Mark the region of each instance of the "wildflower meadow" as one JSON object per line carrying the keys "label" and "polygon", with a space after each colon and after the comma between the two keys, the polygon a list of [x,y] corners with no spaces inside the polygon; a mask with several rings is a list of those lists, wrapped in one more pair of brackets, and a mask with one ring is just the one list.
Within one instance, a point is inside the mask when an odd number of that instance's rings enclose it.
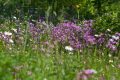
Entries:
{"label": "wildflower meadow", "polygon": [[0,61],[0,80],[120,80],[120,16],[120,0],[60,0],[62,1],[56,0],[16,0],[2,0],[0,3]]}

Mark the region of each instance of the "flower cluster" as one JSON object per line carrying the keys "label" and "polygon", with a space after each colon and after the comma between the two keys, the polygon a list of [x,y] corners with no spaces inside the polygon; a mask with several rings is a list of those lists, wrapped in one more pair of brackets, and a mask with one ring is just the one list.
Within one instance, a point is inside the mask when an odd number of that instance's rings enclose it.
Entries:
{"label": "flower cluster", "polygon": [[112,36],[109,40],[106,46],[111,50],[114,51],[118,50],[117,49],[118,44],[119,46],[120,37],[120,33],[114,33],[116,34]]}
{"label": "flower cluster", "polygon": [[29,24],[29,31],[31,35],[33,38],[40,37],[40,34],[45,34],[43,33],[47,31],[45,30],[49,27],[48,26],[52,27],[50,26],[53,24],[49,25],[44,21],[44,17],[41,17],[38,21],[34,22],[36,21],[30,21]]}
{"label": "flower cluster", "polygon": [[100,45],[104,43],[105,41],[105,35],[102,33],[98,35],[94,35],[94,30],[92,28],[93,24],[93,20],[85,20],[83,23],[83,39],[84,39],[86,44],[95,44]]}
{"label": "flower cluster", "polygon": [[0,39],[7,43],[14,43],[13,39],[12,38],[12,33],[10,32],[3,32],[5,33],[0,32]]}
{"label": "flower cluster", "polygon": [[[80,26],[75,25],[73,22],[66,22],[59,24],[55,27],[53,27],[52,32],[52,37],[54,41],[57,41],[63,44],[71,46],[74,49],[81,49],[87,47],[85,46],[94,45],[99,45],[97,46],[101,45],[106,44],[107,37],[106,36],[104,33],[98,34],[100,35],[95,35],[94,33],[94,29],[92,28],[93,22],[93,20],[86,20],[82,23],[84,24]],[[118,45],[120,37],[120,33],[116,33],[113,37],[112,35],[112,39],[109,40],[107,46],[109,48],[113,51],[117,50],[117,46],[115,45]]]}
{"label": "flower cluster", "polygon": [[[75,25],[73,22],[65,22],[58,25],[52,29],[52,33],[53,39],[58,41],[62,43],[69,43],[70,46],[74,48],[78,48],[76,49],[81,48],[82,48],[82,45],[84,44],[88,44],[86,45],[91,44],[96,44],[96,39],[94,35],[93,34],[92,24],[93,20],[85,20],[83,23],[83,27]],[[100,40],[101,39],[103,38],[99,37],[101,38],[99,39],[99,43],[101,41],[102,42],[102,40],[101,40]],[[84,41],[86,43],[83,43]]]}
{"label": "flower cluster", "polygon": [[[60,23],[57,25],[56,26],[48,24],[45,23],[44,18],[42,20],[40,17],[40,21],[35,22],[29,22],[29,31],[30,35],[28,40],[34,43],[41,43],[40,41],[47,39],[48,41],[48,37],[49,37],[53,40],[49,42],[53,42],[52,41],[55,43],[57,42],[61,44],[66,50],[70,51],[74,51],[78,50],[82,52],[85,47],[90,48],[95,45],[97,48],[106,47],[115,52],[116,51],[120,50],[118,49],[120,44],[119,45],[120,39],[120,33],[115,33],[111,38],[110,36],[112,36],[106,33],[95,34],[95,31],[92,26],[93,26],[93,20],[86,20],[82,22],[84,23],[79,26],[74,23],[75,22],[68,21],[61,23]],[[25,40],[24,37],[25,30],[24,30],[21,28],[20,27],[18,32],[18,30],[13,28],[11,31],[13,32],[0,32],[0,40],[5,42],[7,43],[22,44],[24,41]],[[112,31],[109,29],[107,29],[108,32]],[[110,39],[108,38],[110,37]]]}
{"label": "flower cluster", "polygon": [[69,45],[74,48],[80,48],[81,46],[81,44],[79,38],[79,34],[81,31],[81,27],[80,27],[76,25],[72,22],[65,22],[60,24],[59,24],[55,27],[52,29],[52,36],[53,40],[55,40],[63,44],[65,44]]}
{"label": "flower cluster", "polygon": [[30,22],[29,24],[30,28],[29,26],[29,32],[30,32],[32,37],[35,38],[33,37],[38,37],[40,34],[41,30],[35,26],[36,25]]}
{"label": "flower cluster", "polygon": [[[93,34],[95,33],[95,30],[92,28],[93,24],[93,20],[85,20],[84,22],[83,20],[83,25],[79,26],[78,26],[72,22],[66,22],[58,24],[56,27],[53,27],[52,32],[52,37],[54,41],[57,41],[63,44],[70,46],[74,49],[82,49],[86,47],[86,46],[93,45],[104,46],[107,44],[107,47],[111,49],[112,51],[116,51],[117,49],[117,45],[119,45],[120,35],[120,33],[115,33],[117,34],[113,35],[111,39],[109,39],[109,41],[108,38],[104,33],[101,33],[97,35]],[[108,44],[107,41],[108,40],[108,42]]]}

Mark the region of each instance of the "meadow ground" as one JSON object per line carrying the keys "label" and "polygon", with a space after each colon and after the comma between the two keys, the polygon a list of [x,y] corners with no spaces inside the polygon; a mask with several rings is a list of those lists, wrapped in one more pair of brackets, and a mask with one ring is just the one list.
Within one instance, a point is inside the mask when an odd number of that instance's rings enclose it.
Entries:
{"label": "meadow ground", "polygon": [[69,54],[69,52],[62,52],[64,51],[54,53],[52,54],[42,53],[35,51],[30,51],[32,50],[26,51],[19,51],[11,50],[9,51],[0,51],[0,79],[3,80],[76,80],[76,77],[79,72],[83,70],[89,69],[93,69],[96,70],[97,73],[92,76],[90,80],[119,80],[120,78],[119,73],[120,75],[120,62],[119,57],[113,57],[103,54],[102,56],[97,54],[95,50],[91,53],[87,52],[87,50],[82,54],[78,52],[72,53],[74,54]]}

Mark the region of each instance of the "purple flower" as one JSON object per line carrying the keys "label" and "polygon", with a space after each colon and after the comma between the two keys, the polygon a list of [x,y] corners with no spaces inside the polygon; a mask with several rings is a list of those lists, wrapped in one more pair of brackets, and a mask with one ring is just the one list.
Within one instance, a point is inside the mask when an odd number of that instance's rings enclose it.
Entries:
{"label": "purple flower", "polygon": [[29,27],[30,25],[29,30],[29,31],[34,39],[34,37],[38,37],[41,31],[40,29],[35,26],[35,24],[31,23],[29,23]]}
{"label": "purple flower", "polygon": [[116,45],[111,44],[113,43],[108,42],[107,46],[110,50],[114,51],[118,50],[117,49]]}
{"label": "purple flower", "polygon": [[119,44],[120,38],[119,33],[114,33],[116,34],[112,36],[108,41],[107,45],[106,45],[109,49],[113,51],[117,51],[117,45]]}
{"label": "purple flower", "polygon": [[40,17],[38,21],[38,22],[42,22],[45,21],[45,17]]}
{"label": "purple flower", "polygon": [[95,35],[97,42],[97,44],[103,44],[105,41],[105,35],[103,34],[99,34],[101,35]]}
{"label": "purple flower", "polygon": [[83,73],[87,75],[89,75],[97,73],[97,71],[93,69],[86,69],[88,70],[84,70]]}
{"label": "purple flower", "polygon": [[100,37],[100,39],[99,37],[97,41],[98,43],[99,44],[103,44],[105,40],[105,38],[104,37]]}
{"label": "purple flower", "polygon": [[93,32],[94,32],[92,28],[92,24],[93,20],[86,20],[82,23],[84,23],[83,26],[84,24],[83,29],[83,39],[85,40],[86,44],[96,44],[96,39],[94,35],[93,36]]}
{"label": "purple flower", "polygon": [[111,37],[115,40],[119,40],[119,36],[115,35],[114,35]]}
{"label": "purple flower", "polygon": [[96,38],[94,36],[86,34],[84,34],[84,39],[87,44],[90,44],[88,43],[92,44],[96,44]]}
{"label": "purple flower", "polygon": [[85,20],[83,23],[85,27],[91,27],[93,22],[93,20]]}
{"label": "purple flower", "polygon": [[[95,36],[93,35],[92,22],[94,21],[90,20],[86,20],[86,22],[85,20],[83,25],[84,25],[83,29],[81,26],[74,25],[76,24],[72,22],[66,22],[58,24],[57,26],[52,29],[52,36],[53,40],[57,40],[57,41],[62,43],[64,44],[68,44],[72,47],[76,49],[78,49],[82,48],[82,45],[88,44],[86,45],[91,44],[95,44],[97,43],[96,40]],[[102,43],[102,38],[101,41]],[[86,43],[81,43],[84,42]],[[100,39],[99,40],[100,42]]]}
{"label": "purple flower", "polygon": [[76,48],[80,48],[79,34],[81,31],[81,27],[76,25],[72,22],[63,22],[65,23],[61,23],[57,25],[57,26],[52,29],[52,36],[53,40],[57,41],[63,44],[69,44],[71,47]]}
{"label": "purple flower", "polygon": [[119,34],[118,32],[114,34],[117,36],[119,36],[120,39],[120,32]]}

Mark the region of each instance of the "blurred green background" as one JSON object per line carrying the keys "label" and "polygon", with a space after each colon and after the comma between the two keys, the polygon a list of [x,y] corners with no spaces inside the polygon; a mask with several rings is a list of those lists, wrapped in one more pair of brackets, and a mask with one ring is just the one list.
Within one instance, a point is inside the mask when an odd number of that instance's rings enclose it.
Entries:
{"label": "blurred green background", "polygon": [[120,31],[119,27],[120,25],[120,17],[119,19],[120,13],[120,1],[118,0],[0,0],[0,21],[1,23],[5,21],[6,19],[8,20],[12,20],[13,18],[13,16],[15,16],[21,20],[24,20],[29,18],[37,20],[40,16],[44,17],[50,21],[54,23],[56,23],[62,20],[68,19],[66,20],[71,20],[80,19],[78,20],[92,19],[96,21],[95,27],[100,31],[104,31],[109,28],[113,30],[114,31]]}

